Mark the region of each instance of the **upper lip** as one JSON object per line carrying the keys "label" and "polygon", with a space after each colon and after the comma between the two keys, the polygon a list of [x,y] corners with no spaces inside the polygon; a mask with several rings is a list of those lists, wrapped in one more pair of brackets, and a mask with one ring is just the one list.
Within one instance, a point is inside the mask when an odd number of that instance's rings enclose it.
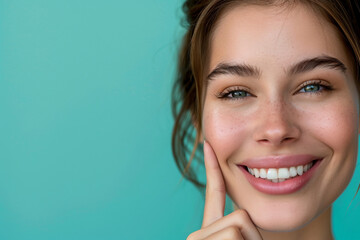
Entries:
{"label": "upper lip", "polygon": [[322,158],[321,157],[308,154],[301,154],[297,155],[287,155],[269,156],[261,157],[249,158],[245,160],[240,164],[237,165],[244,165],[251,168],[280,168],[285,167],[283,168],[302,165],[305,165],[315,160],[319,160]]}

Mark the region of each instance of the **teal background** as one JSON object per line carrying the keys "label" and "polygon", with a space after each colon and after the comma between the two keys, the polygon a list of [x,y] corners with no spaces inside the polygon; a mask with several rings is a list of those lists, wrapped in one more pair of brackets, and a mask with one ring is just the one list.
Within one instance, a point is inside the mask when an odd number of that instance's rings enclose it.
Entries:
{"label": "teal background", "polygon": [[[188,234],[200,227],[204,199],[192,185],[182,180],[172,158],[170,144],[171,130],[173,122],[170,109],[170,91],[176,68],[176,53],[184,30],[180,25],[182,0],[99,1],[89,0],[54,1],[36,0],[0,0],[0,239],[54,239],[185,239]],[[334,204],[334,229],[337,239],[350,239],[359,238],[360,230],[358,226],[360,213],[358,196],[346,211],[360,181],[360,169],[356,169],[355,176],[346,191]]]}

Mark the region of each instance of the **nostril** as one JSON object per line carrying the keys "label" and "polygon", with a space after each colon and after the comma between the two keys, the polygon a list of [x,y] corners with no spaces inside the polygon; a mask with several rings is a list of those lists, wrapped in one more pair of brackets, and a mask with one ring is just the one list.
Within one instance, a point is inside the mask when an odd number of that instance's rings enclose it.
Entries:
{"label": "nostril", "polygon": [[294,139],[295,138],[289,137],[287,137],[283,139],[283,142],[288,141],[290,141]]}

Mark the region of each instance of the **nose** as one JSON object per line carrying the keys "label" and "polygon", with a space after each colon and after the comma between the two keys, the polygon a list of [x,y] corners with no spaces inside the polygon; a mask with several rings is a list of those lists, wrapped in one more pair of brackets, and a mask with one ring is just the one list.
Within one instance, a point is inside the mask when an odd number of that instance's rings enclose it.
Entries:
{"label": "nose", "polygon": [[282,144],[296,141],[300,136],[301,132],[299,127],[296,121],[296,117],[290,106],[286,102],[282,101],[277,101],[273,102],[268,102],[259,109],[259,113],[257,119],[254,134],[254,139],[259,143],[265,145],[278,146]]}

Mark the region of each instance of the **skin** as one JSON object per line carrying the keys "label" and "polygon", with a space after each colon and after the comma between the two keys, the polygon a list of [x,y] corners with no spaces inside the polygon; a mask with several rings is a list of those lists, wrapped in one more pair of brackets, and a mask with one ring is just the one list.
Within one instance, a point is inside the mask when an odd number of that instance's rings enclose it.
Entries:
{"label": "skin", "polygon": [[[334,27],[305,5],[297,5],[290,8],[255,6],[238,6],[227,11],[218,22],[212,36],[208,69],[208,75],[221,63],[244,64],[250,65],[260,70],[260,74],[252,76],[239,76],[235,74],[219,74],[208,80],[204,98],[204,104],[202,124],[203,128],[205,162],[207,177],[206,199],[202,229],[190,235],[188,239],[297,239],[332,239],[331,222],[331,204],[343,192],[350,180],[356,165],[359,124],[359,98],[356,88],[352,59]],[[290,194],[273,195],[260,192],[253,188],[238,167],[246,159],[256,157],[294,154],[310,154],[323,157],[321,164],[309,182],[300,190]],[[328,67],[320,67],[298,74],[290,74],[288,68],[305,59],[317,57],[325,55],[338,59],[347,67],[345,71]],[[238,209],[229,215],[223,216],[226,191]],[[320,79],[327,86],[332,86],[330,91],[318,84],[307,82]],[[232,98],[235,92],[244,97]],[[304,83],[310,85],[304,89]]]}

